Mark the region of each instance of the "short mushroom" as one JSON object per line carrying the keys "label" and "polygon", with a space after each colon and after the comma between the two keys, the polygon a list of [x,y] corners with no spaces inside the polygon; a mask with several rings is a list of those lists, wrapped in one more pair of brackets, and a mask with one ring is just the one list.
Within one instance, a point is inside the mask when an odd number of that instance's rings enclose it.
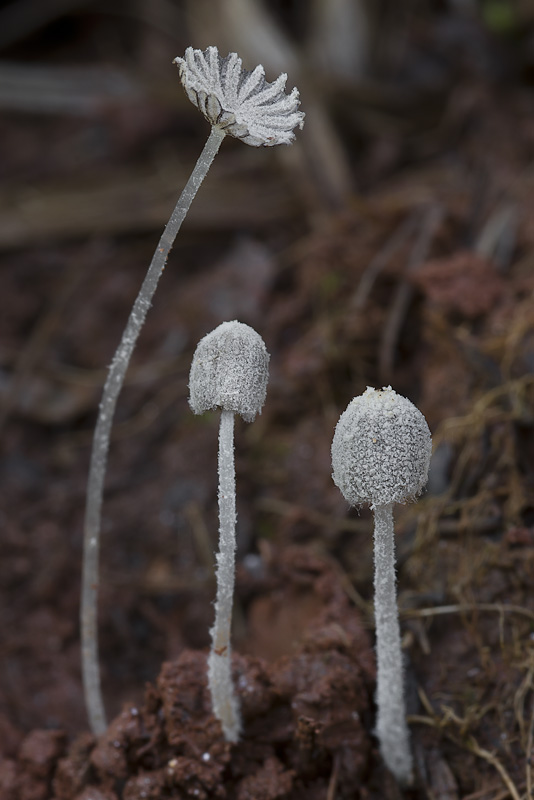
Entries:
{"label": "short mushroom", "polygon": [[412,779],[412,763],[405,709],[401,644],[398,611],[396,599],[393,506],[395,502],[403,503],[419,495],[427,481],[431,452],[431,436],[425,417],[411,402],[388,387],[378,390],[368,387],[364,394],[353,399],[338,421],[332,444],[333,480],[349,503],[354,506],[369,503],[375,515],[374,548],[375,567],[374,573],[377,662],[377,734],[383,759],[400,784],[409,784]]}
{"label": "short mushroom", "polygon": [[190,374],[190,407],[196,415],[218,407],[222,410],[220,419],[218,469],[219,477],[219,551],[217,555],[217,583],[214,624],[211,630],[212,643],[208,661],[208,681],[214,713],[221,723],[226,741],[237,742],[241,731],[241,718],[239,705],[232,686],[230,634],[235,576],[236,523],[236,498],[233,433],[235,412],[241,415],[245,421],[252,422],[263,406],[267,388],[269,356],[262,338],[254,329],[243,323],[234,321],[223,323],[200,341],[194,354]]}

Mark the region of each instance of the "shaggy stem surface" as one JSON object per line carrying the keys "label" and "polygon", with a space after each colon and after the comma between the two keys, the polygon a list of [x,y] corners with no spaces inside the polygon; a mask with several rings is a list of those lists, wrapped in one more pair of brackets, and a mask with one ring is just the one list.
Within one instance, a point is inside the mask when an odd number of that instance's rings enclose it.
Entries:
{"label": "shaggy stem surface", "polygon": [[376,730],[380,745],[381,754],[387,766],[401,784],[410,784],[412,777],[412,759],[410,748],[404,698],[402,653],[396,594],[394,529],[392,503],[381,506],[375,506],[374,557],[375,611],[377,660],[377,702],[378,714]]}
{"label": "shaggy stem surface", "polygon": [[131,312],[119,346],[112,361],[105,384],[94,434],[88,482],[85,518],[81,607],[82,667],[85,701],[91,729],[96,736],[102,734],[107,728],[102,696],[98,658],[97,617],[99,547],[103,491],[110,436],[117,400],[123,385],[128,365],[159,280],[176,236],[196,194],[225,136],[223,131],[214,127],[188,181],[164,230],[141,288]]}
{"label": "shaggy stem surface", "polygon": [[220,419],[218,464],[219,476],[219,491],[218,496],[220,525],[219,551],[217,555],[217,587],[215,609],[215,621],[211,631],[212,643],[208,661],[208,681],[214,713],[221,723],[226,741],[237,742],[241,729],[240,709],[234,691],[231,672],[231,649],[230,638],[235,575],[236,525],[236,498],[234,452],[234,411],[222,410]]}

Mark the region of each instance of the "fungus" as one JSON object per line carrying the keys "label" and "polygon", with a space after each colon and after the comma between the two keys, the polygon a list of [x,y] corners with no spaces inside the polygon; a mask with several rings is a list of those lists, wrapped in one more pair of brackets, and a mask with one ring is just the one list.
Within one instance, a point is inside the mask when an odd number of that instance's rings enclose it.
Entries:
{"label": "fungus", "polygon": [[190,407],[195,414],[201,414],[210,409],[221,408],[218,464],[219,486],[218,492],[220,535],[216,577],[217,583],[214,624],[210,632],[212,640],[208,663],[208,682],[214,713],[221,723],[226,741],[237,742],[241,730],[241,717],[238,702],[233,689],[231,673],[231,649],[230,638],[235,572],[236,528],[236,499],[234,453],[234,417],[237,412],[248,422],[252,422],[264,405],[268,375],[269,355],[261,336],[249,326],[236,321],[222,323],[198,343],[193,359],[190,374]]}
{"label": "fungus", "polygon": [[383,759],[399,783],[408,784],[412,781],[412,760],[405,709],[401,644],[395,582],[393,503],[403,503],[418,496],[427,482],[431,451],[431,435],[424,416],[411,402],[388,387],[378,391],[369,387],[364,394],[353,399],[338,421],[332,444],[333,480],[349,503],[355,507],[367,502],[374,512],[374,574],[377,665],[377,734]]}
{"label": "fungus", "polygon": [[89,471],[84,527],[84,539],[80,617],[82,646],[82,671],[86,705],[91,729],[95,735],[101,735],[107,728],[100,679],[97,630],[98,568],[103,488],[113,419],[117,402],[134,348],[175,238],[195,196],[215,157],[226,134],[236,137],[253,146],[269,146],[292,143],[294,137],[293,128],[303,126],[304,114],[298,110],[299,94],[295,87],[288,96],[285,92],[286,75],[282,74],[273,84],[265,81],[263,66],[257,66],[251,73],[243,69],[241,60],[234,52],[222,59],[214,46],[202,51],[191,48],[186,49],[185,58],[176,58],[182,84],[188,96],[213,126],[203,150],[163,232],[130,315],[119,346],[113,358],[104,387],[94,434]]}
{"label": "fungus", "polygon": [[241,59],[234,52],[222,59],[215,47],[208,47],[204,52],[190,47],[185,51],[185,57],[175,59],[185,91],[192,103],[196,105],[213,127],[256,147],[291,143],[295,137],[293,130],[296,126],[303,128],[304,114],[299,111],[299,92],[295,87],[288,96],[285,92],[287,76],[284,72],[272,83],[266,82],[264,68],[260,64],[251,72],[243,69]]}

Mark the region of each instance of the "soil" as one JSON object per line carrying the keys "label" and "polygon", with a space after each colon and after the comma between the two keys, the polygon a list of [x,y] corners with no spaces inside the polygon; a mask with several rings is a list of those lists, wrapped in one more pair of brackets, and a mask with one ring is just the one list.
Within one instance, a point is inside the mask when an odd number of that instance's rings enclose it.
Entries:
{"label": "soil", "polygon": [[[207,124],[184,96],[171,60],[212,26],[221,50],[246,52],[252,33],[196,2],[122,4],[119,17],[95,4],[14,3],[0,10],[1,85],[0,300],[0,800],[133,800],[141,797],[256,800],[523,800],[534,795],[534,234],[530,210],[534,205],[534,19],[528,2],[483,3],[471,13],[457,3],[383,4],[369,15],[367,66],[344,74],[319,25],[314,36],[331,58],[310,71],[302,52],[315,52],[307,3],[273,3],[270,11],[300,67],[294,70],[308,120],[291,148],[250,148],[227,137],[176,243],[142,333],[118,407],[106,483],[101,558],[100,659],[109,730],[97,739],[89,732],[81,688],[78,615],[85,488],[93,427],[103,379],[160,233],[202,145]],[[365,387],[391,385],[422,409],[433,433],[434,451],[428,490],[416,503],[395,508],[399,595],[409,724],[416,776],[412,787],[400,788],[382,763],[376,738],[371,512],[349,508],[331,480],[330,446],[338,416]],[[206,694],[206,664],[215,590],[213,568],[217,534],[217,413],[194,417],[187,405],[189,366],[198,339],[225,319],[240,319],[261,332],[272,358],[264,413],[252,424],[236,423],[238,567],[233,628],[233,677],[243,710],[244,732],[237,746],[225,743]],[[315,128],[314,110],[329,123]]]}

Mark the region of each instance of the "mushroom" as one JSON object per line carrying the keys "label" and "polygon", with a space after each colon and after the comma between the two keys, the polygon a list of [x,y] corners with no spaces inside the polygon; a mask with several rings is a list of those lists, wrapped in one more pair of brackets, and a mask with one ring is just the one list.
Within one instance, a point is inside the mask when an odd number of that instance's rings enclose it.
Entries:
{"label": "mushroom", "polygon": [[190,407],[196,415],[211,409],[221,408],[218,464],[219,486],[218,494],[219,510],[219,551],[217,555],[215,620],[210,632],[212,640],[208,663],[208,683],[214,713],[221,723],[226,741],[234,742],[238,740],[242,726],[239,705],[232,685],[230,636],[235,575],[236,525],[236,497],[234,451],[234,417],[237,412],[246,422],[252,422],[263,406],[267,388],[269,356],[261,336],[248,325],[235,321],[223,323],[200,341],[194,354],[190,374]]}
{"label": "mushroom", "polygon": [[82,648],[82,672],[86,705],[91,729],[96,736],[103,733],[107,726],[102,694],[98,658],[97,611],[99,575],[98,569],[103,491],[112,425],[117,402],[134,348],[174,241],[195,196],[227,134],[256,147],[291,143],[295,137],[292,129],[303,126],[304,114],[298,110],[300,104],[298,91],[295,87],[288,95],[285,91],[287,75],[283,74],[271,83],[266,81],[263,67],[259,65],[251,72],[243,69],[241,60],[235,52],[222,59],[216,47],[209,47],[204,51],[188,47],[183,58],[175,58],[182,84],[189,98],[200,110],[212,126],[204,148],[178,201],[165,227],[130,315],[120,343],[113,358],[104,387],[93,438],[88,480],[85,516],[80,617]]}
{"label": "mushroom", "polygon": [[425,417],[411,402],[388,387],[378,390],[368,387],[364,394],[353,399],[338,421],[332,444],[333,480],[349,503],[355,507],[367,502],[374,512],[374,571],[377,671],[377,734],[383,759],[400,784],[409,784],[412,779],[412,760],[405,709],[401,644],[398,611],[396,599],[393,504],[412,500],[421,492],[427,481],[431,452],[431,436]]}

